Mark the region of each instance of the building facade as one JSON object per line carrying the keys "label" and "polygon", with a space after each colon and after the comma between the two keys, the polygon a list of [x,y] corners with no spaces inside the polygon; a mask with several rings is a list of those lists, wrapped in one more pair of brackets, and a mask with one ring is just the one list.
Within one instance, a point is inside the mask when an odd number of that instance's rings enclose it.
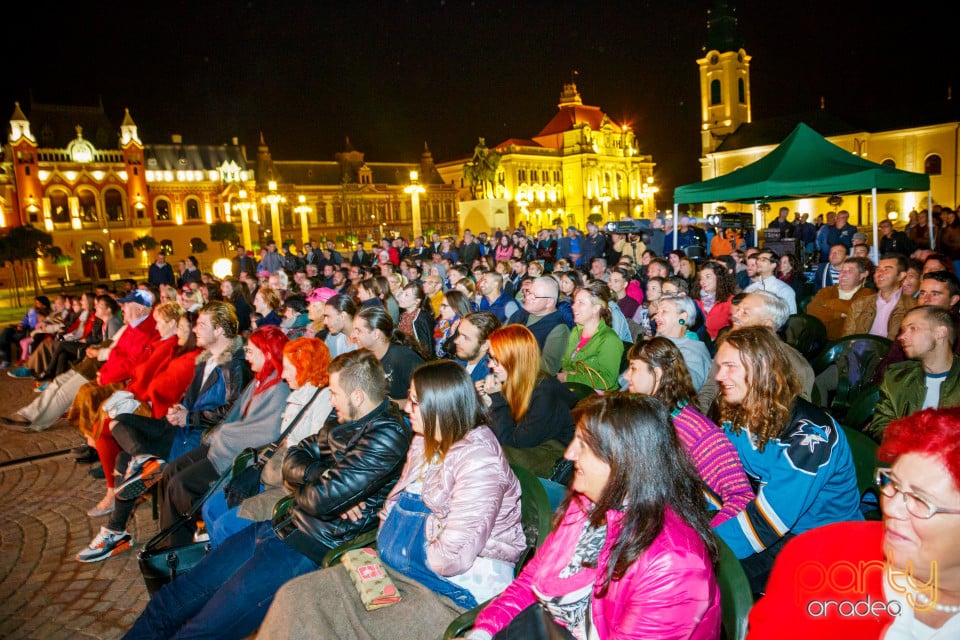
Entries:
{"label": "building facade", "polygon": [[[0,231],[28,224],[53,235],[53,245],[75,261],[69,269],[71,279],[143,278],[158,249],[144,250],[144,236],[153,239],[174,262],[195,254],[204,270],[222,254],[220,243],[211,239],[211,224],[226,222],[234,225],[241,244],[256,251],[270,237],[279,243],[333,240],[342,249],[351,249],[355,241],[373,242],[383,236],[412,235],[416,213],[422,232],[457,233],[458,188],[443,183],[426,144],[419,163],[369,162],[349,144],[329,162],[274,161],[262,135],[254,158],[234,139],[229,145],[190,145],[174,134],[169,143],[145,144],[129,111],[117,131],[106,116],[102,107],[73,107],[33,104],[29,117],[15,104],[0,166]],[[57,280],[68,273],[48,259],[41,259],[37,267],[42,280]]]}
{"label": "building facade", "polygon": [[563,86],[556,115],[532,138],[510,138],[489,148],[500,157],[492,187],[478,194],[464,175],[464,165],[470,162],[469,157],[437,164],[437,168],[444,181],[460,190],[462,201],[485,195],[504,202],[508,205],[510,227],[524,223],[528,231],[559,224],[583,227],[591,215],[606,222],[631,217],[650,217],[656,209],[655,198],[657,191],[653,176],[655,164],[651,156],[641,153],[636,136],[628,125],[616,123],[598,107],[584,104],[575,84],[571,82]]}
{"label": "building facade", "polygon": [[[758,160],[777,147],[799,122],[804,122],[834,144],[868,160],[900,169],[930,175],[933,203],[953,208],[957,204],[960,173],[960,114],[948,90],[942,102],[918,100],[903,101],[910,113],[860,113],[840,117],[828,111],[822,98],[819,109],[806,113],[789,114],[759,121],[752,118],[750,82],[750,60],[738,32],[736,18],[726,2],[719,1],[709,16],[706,52],[698,60],[701,107],[701,178],[707,180],[731,173]],[[817,215],[841,208],[850,211],[852,224],[866,226],[872,219],[872,199],[865,195],[844,196],[841,204],[830,205],[826,198],[797,200],[775,203],[766,214],[765,224],[773,220],[782,204],[793,212],[809,213],[812,221]],[[879,194],[877,206],[881,218],[891,219],[897,227],[905,225],[910,211],[932,208],[925,193]],[[703,206],[705,216],[722,206],[729,211],[751,211],[750,205],[733,203],[715,203]]]}

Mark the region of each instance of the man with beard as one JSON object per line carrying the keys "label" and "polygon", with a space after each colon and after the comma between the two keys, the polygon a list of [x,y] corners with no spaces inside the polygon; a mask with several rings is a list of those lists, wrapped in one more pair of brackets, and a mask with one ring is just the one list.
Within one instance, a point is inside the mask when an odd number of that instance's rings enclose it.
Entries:
{"label": "man with beard", "polygon": [[461,319],[454,342],[456,346],[456,360],[465,367],[474,382],[483,381],[489,373],[488,361],[489,357],[489,335],[502,325],[495,315],[489,312],[475,312],[466,315]]}

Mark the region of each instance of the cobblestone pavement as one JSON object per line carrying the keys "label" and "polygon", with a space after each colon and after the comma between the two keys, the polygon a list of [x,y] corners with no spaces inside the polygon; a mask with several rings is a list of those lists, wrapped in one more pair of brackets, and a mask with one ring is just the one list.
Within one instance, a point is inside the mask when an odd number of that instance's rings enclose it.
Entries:
{"label": "cobblestone pavement", "polygon": [[[110,639],[121,637],[149,601],[137,564],[137,552],[158,529],[149,501],[139,507],[128,528],[136,544],[132,550],[102,562],[86,564],[76,562],[74,556],[93,538],[107,517],[89,518],[85,512],[104,495],[105,481],[88,476],[89,465],[75,463],[69,449],[83,443],[80,434],[63,418],[46,431],[38,433],[19,433],[0,427],[0,615],[0,637],[23,639],[95,638]],[[33,400],[32,381],[11,379],[0,372],[0,415],[8,415]],[[14,461],[47,454],[57,454],[20,463]]]}

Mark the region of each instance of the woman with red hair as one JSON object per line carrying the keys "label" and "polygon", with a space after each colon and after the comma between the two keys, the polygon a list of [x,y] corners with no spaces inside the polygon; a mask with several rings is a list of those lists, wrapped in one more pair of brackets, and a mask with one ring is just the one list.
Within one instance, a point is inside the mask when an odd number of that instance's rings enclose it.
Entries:
{"label": "woman with red hair", "polygon": [[224,492],[218,492],[205,503],[202,511],[204,523],[212,545],[216,546],[231,535],[256,522],[269,519],[275,503],[288,493],[283,484],[282,463],[288,447],[299,443],[303,438],[317,433],[324,424],[331,411],[328,368],[331,361],[329,350],[323,341],[315,338],[298,338],[287,343],[283,348],[282,377],[291,390],[282,413],[280,426],[281,432],[289,431],[272,453],[267,453],[268,458],[261,475],[261,491],[256,495],[246,499],[239,506],[229,507]]}
{"label": "woman with red hair", "polygon": [[490,333],[488,340],[490,345],[488,365],[491,372],[484,381],[475,384],[490,415],[490,426],[511,462],[529,469],[541,478],[549,478],[553,467],[573,438],[574,423],[571,411],[577,400],[567,387],[545,371],[542,366],[539,346],[532,332],[526,326],[516,324],[504,326]]}
{"label": "woman with red hair", "polygon": [[834,637],[850,640],[881,638],[960,638],[960,545],[956,544],[960,520],[960,408],[927,409],[891,422],[884,432],[877,459],[887,467],[877,470],[877,484],[881,497],[882,521],[842,522],[815,529],[790,540],[776,560],[764,595],[752,609],[749,624],[751,637],[803,638]]}
{"label": "woman with red hair", "polygon": [[[252,332],[244,349],[246,359],[254,376],[222,421],[205,433],[199,446],[178,456],[169,463],[156,456],[139,456],[131,460],[123,482],[116,487],[116,507],[106,528],[110,533],[124,532],[137,498],[162,478],[164,491],[160,507],[160,528],[165,529],[178,520],[181,514],[188,513],[203,494],[233,463],[236,456],[247,447],[261,447],[275,440],[280,434],[281,415],[291,389],[281,377],[283,349],[289,340],[280,328],[266,325]],[[191,523],[175,530],[166,540],[173,547],[189,543],[195,534]],[[109,556],[98,554],[96,548],[88,548],[78,554],[78,561],[85,562],[102,560]]]}

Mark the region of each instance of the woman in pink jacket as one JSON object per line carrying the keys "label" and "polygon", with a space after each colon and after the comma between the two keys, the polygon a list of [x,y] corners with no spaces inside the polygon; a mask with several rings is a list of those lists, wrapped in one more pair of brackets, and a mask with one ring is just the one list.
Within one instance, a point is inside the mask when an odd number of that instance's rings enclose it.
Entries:
{"label": "woman in pink jacket", "polygon": [[557,631],[579,640],[594,638],[604,640],[685,638],[703,640],[719,638],[721,614],[719,590],[713,570],[717,549],[702,502],[697,474],[669,423],[667,410],[658,401],[647,395],[614,393],[586,398],[575,408],[576,434],[565,455],[576,465],[571,490],[552,532],[519,577],[480,614],[468,639],[530,637],[526,624],[544,616],[546,624],[565,628]]}
{"label": "woman in pink jacket", "polygon": [[483,410],[473,384],[464,367],[450,360],[437,360],[415,369],[405,406],[414,435],[403,470],[382,511],[376,549],[401,597],[399,602],[385,608],[365,612],[348,573],[338,566],[302,576],[284,585],[277,594],[258,633],[259,637],[296,639],[411,638],[437,638],[460,613],[500,593],[513,579],[515,564],[526,545],[521,523],[519,482],[510,467],[493,432],[482,424]]}

